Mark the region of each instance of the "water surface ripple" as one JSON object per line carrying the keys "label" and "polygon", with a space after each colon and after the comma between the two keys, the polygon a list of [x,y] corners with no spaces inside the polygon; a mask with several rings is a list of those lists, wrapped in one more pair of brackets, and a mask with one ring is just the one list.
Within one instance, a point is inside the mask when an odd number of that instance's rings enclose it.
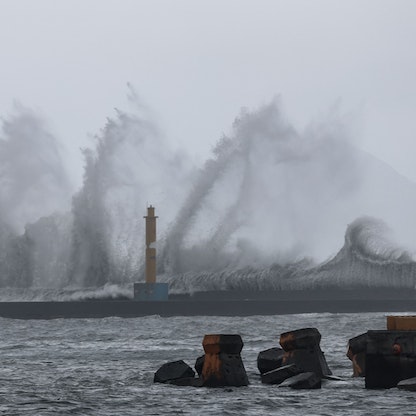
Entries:
{"label": "water surface ripple", "polygon": [[[372,391],[364,390],[364,380],[351,378],[351,363],[345,356],[347,340],[369,329],[385,329],[385,313],[368,313],[364,314],[311,314],[275,316],[229,317],[184,317],[162,318],[157,316],[129,319],[118,318],[57,320],[45,321],[0,319],[1,328],[0,353],[0,413],[7,415],[159,415],[163,414],[244,415],[272,414],[277,415],[389,415],[393,414],[414,415],[415,394],[396,389]],[[319,329],[322,335],[321,345],[331,369],[343,381],[325,381],[321,390],[298,391],[261,384],[256,365],[258,351],[278,345],[279,334],[285,331],[311,326]],[[202,337],[208,333],[240,333],[245,343],[242,354],[251,385],[243,388],[200,389],[153,384],[153,373],[166,361],[183,359],[192,366],[198,356],[202,354]]]}

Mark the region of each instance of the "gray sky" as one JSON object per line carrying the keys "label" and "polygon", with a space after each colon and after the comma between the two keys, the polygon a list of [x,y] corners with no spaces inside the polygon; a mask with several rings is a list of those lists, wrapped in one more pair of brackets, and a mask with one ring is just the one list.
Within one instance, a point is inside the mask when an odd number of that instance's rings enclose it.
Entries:
{"label": "gray sky", "polygon": [[99,132],[115,107],[126,108],[127,81],[134,86],[144,103],[151,107],[157,120],[174,147],[187,147],[194,157],[203,160],[222,133],[227,131],[241,107],[255,108],[279,95],[287,117],[301,130],[311,120],[322,118],[337,104],[351,126],[351,131],[358,145],[390,164],[398,171],[416,181],[416,81],[416,1],[314,0],[297,1],[235,0],[151,0],[145,1],[111,0],[0,0],[0,116],[5,117],[12,112],[14,100],[41,112],[59,138],[64,141],[74,167],[72,171],[81,173],[81,159],[78,148],[91,143],[89,135]]}

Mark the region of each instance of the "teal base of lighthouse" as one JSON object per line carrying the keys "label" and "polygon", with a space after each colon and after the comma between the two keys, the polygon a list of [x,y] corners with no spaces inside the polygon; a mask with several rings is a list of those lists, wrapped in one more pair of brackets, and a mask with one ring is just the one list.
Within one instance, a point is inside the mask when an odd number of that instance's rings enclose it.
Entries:
{"label": "teal base of lighthouse", "polygon": [[168,283],[134,283],[134,300],[139,301],[168,301]]}

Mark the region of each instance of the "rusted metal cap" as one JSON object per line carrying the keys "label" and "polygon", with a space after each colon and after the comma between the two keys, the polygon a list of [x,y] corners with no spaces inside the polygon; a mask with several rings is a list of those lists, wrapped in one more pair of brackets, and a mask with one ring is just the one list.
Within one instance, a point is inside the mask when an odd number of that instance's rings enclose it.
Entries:
{"label": "rusted metal cap", "polygon": [[210,335],[205,335],[202,343],[205,353],[210,354],[217,354],[221,352],[229,354],[239,354],[244,346],[241,336],[237,334],[208,334]]}
{"label": "rusted metal cap", "polygon": [[412,315],[397,316],[393,315],[391,316],[387,316],[387,330],[395,330],[408,331],[412,331],[416,330],[416,316]]}

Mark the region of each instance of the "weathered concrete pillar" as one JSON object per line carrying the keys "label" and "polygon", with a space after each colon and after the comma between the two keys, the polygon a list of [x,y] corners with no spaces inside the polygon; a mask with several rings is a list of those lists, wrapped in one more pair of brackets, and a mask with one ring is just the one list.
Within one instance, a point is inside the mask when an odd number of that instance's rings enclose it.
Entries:
{"label": "weathered concrete pillar", "polygon": [[411,378],[416,377],[416,331],[375,330],[369,330],[367,335],[365,387],[369,389],[396,387],[399,381]]}
{"label": "weathered concrete pillar", "polygon": [[366,360],[367,338],[367,333],[365,333],[352,338],[348,342],[348,346],[347,357],[352,361],[353,369],[353,377],[364,377],[366,369]]}
{"label": "weathered concrete pillar", "polygon": [[205,352],[205,356],[201,376],[203,386],[213,387],[232,386],[246,386],[249,384],[248,379],[240,354],[243,346],[243,342],[240,335],[230,334],[232,335],[220,334],[215,335],[205,335],[203,342],[203,347]]}
{"label": "weathered concrete pillar", "polygon": [[305,372],[313,372],[319,377],[331,375],[332,373],[328,366],[323,353],[320,348],[321,333],[315,328],[304,328],[298,330],[287,332],[280,335],[280,344],[285,351],[282,362],[282,365],[294,364]]}

